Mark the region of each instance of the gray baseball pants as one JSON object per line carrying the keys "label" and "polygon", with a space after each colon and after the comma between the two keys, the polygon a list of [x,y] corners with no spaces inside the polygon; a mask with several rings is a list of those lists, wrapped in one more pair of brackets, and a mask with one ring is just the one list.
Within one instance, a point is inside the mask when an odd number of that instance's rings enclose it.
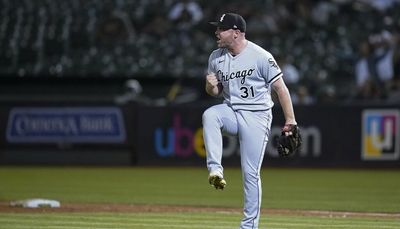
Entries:
{"label": "gray baseball pants", "polygon": [[260,171],[271,128],[272,116],[271,109],[263,111],[255,111],[239,110],[235,111],[226,104],[220,104],[208,108],[203,114],[202,120],[203,122],[204,139],[207,156],[207,167],[210,172],[218,172],[223,175],[223,167],[221,163],[223,151],[223,143],[222,134],[236,135],[239,139],[244,193],[244,217],[241,223],[240,229],[257,229],[259,221],[260,213],[262,191],[261,184]]}

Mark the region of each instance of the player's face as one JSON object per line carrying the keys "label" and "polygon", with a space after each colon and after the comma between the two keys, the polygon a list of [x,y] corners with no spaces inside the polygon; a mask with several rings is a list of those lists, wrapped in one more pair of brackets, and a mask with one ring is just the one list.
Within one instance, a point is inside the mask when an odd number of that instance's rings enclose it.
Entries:
{"label": "player's face", "polygon": [[235,30],[231,29],[227,29],[219,27],[216,28],[215,34],[217,38],[217,44],[219,48],[229,48],[232,46],[234,39]]}

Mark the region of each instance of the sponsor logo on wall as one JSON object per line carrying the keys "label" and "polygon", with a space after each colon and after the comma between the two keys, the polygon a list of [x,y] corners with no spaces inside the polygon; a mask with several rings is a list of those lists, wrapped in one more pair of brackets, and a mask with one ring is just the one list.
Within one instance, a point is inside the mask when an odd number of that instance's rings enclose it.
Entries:
{"label": "sponsor logo on wall", "polygon": [[[307,157],[316,158],[321,157],[322,153],[322,134],[320,130],[317,126],[300,126],[300,128],[302,139],[302,144],[298,154],[298,156],[305,158]],[[267,151],[266,153],[268,156],[276,158],[279,157],[276,141],[272,142],[281,135],[281,127],[276,126],[272,126],[271,133],[267,147]]]}
{"label": "sponsor logo on wall", "polygon": [[200,128],[187,127],[182,125],[182,120],[181,115],[174,113],[172,120],[172,126],[165,129],[160,127],[156,128],[154,132],[154,146],[156,151],[159,156],[164,157],[169,157],[173,156],[180,157],[187,157],[191,156],[195,154],[201,157],[205,157],[206,153],[204,148],[203,137],[203,130],[200,126]]}
{"label": "sponsor logo on wall", "polygon": [[18,107],[12,109],[9,114],[7,128],[7,141],[13,143],[58,143],[62,142],[71,143],[122,143],[126,138],[123,116],[119,108],[113,107],[40,107]]}
{"label": "sponsor logo on wall", "polygon": [[[156,127],[153,134],[154,140],[154,148],[158,156],[163,157],[179,157],[181,158],[195,156],[205,158],[206,154],[203,138],[203,127],[193,125],[189,126],[183,125],[183,119],[185,117],[178,113],[174,113],[172,116],[172,123],[170,127],[163,128],[161,127]],[[317,158],[321,156],[322,142],[322,135],[318,127],[314,126],[310,126],[308,127],[301,127],[303,139],[302,149],[299,154],[300,157],[310,157]],[[239,146],[239,142],[236,136],[223,135],[223,158],[229,158],[235,156],[240,156]],[[271,135],[269,138],[269,142],[266,151],[266,155],[273,157],[279,157],[276,146],[273,142],[275,138],[280,136],[281,132],[281,127],[272,127]]]}
{"label": "sponsor logo on wall", "polygon": [[363,111],[362,116],[362,158],[365,160],[398,160],[400,153],[399,149],[400,145],[400,115],[398,110],[392,109],[369,109]]}
{"label": "sponsor logo on wall", "polygon": [[[172,125],[166,128],[158,127],[154,129],[154,147],[158,156],[163,157],[171,157],[184,158],[193,156],[203,158],[207,157],[203,139],[203,129],[201,126],[193,125],[187,126],[182,124],[182,119],[185,117],[178,113],[174,113],[172,116]],[[239,144],[236,136],[223,136],[223,157],[228,158],[239,154]]]}

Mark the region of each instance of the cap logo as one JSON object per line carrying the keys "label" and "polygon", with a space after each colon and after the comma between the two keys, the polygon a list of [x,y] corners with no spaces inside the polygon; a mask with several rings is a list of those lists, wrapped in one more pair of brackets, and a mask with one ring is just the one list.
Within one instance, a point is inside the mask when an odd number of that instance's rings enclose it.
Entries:
{"label": "cap logo", "polygon": [[237,26],[235,25],[233,25],[233,28],[237,29]]}
{"label": "cap logo", "polygon": [[220,22],[222,22],[225,16],[225,14],[223,14],[220,19]]}

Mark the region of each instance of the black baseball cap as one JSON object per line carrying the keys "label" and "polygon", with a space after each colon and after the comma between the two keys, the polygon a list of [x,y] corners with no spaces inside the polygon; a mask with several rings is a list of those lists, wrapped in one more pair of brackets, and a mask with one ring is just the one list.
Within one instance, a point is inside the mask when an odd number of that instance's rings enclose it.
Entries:
{"label": "black baseball cap", "polygon": [[220,17],[219,21],[215,22],[209,22],[210,24],[221,28],[228,29],[238,29],[242,32],[245,32],[246,30],[246,23],[242,16],[239,15],[234,13],[225,13]]}

